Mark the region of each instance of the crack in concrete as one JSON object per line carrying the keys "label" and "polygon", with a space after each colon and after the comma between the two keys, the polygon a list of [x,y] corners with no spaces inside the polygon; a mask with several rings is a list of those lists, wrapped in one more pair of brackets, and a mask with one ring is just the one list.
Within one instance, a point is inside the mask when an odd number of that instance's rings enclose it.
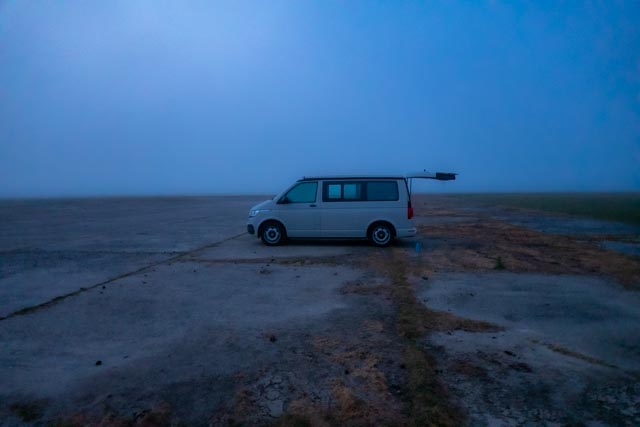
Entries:
{"label": "crack in concrete", "polygon": [[66,299],[115,281],[141,273],[158,266],[176,261],[191,254],[220,245],[221,244],[239,238],[247,233],[244,232],[216,242],[199,247],[190,251],[182,252],[172,257],[149,264],[132,271],[128,272],[87,287],[82,287],[77,290],[54,298],[39,304],[20,309],[0,318],[0,322],[13,317],[30,313],[53,305],[61,302]]}
{"label": "crack in concrete", "polygon": [[587,362],[592,364],[601,366],[617,370],[622,370],[617,366],[597,358],[592,357],[582,353],[566,348],[565,347],[547,342],[540,341],[536,339],[531,339],[531,343],[542,345],[550,350],[568,357],[570,357]]}
{"label": "crack in concrete", "polygon": [[318,257],[300,256],[293,256],[289,257],[272,257],[250,258],[220,259],[214,259],[192,258],[176,260],[185,263],[189,262],[193,263],[213,265],[224,264],[241,264],[245,265],[260,264],[269,264],[288,265],[300,263],[300,265],[329,264],[339,265],[344,264],[349,264],[349,260],[356,257],[350,256],[322,256]]}

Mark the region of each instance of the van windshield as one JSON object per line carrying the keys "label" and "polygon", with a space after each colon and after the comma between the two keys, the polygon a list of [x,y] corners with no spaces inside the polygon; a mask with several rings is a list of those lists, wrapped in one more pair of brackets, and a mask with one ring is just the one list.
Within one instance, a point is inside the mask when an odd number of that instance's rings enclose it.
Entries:
{"label": "van windshield", "polygon": [[288,191],[284,198],[283,197],[283,202],[288,203],[312,203],[316,201],[317,187],[317,182],[304,182],[298,184]]}

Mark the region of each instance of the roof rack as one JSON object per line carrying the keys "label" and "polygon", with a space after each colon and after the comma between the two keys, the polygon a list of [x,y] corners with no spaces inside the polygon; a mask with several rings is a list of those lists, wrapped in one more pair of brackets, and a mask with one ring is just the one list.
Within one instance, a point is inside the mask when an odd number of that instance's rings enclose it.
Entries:
{"label": "roof rack", "polygon": [[402,175],[329,175],[325,176],[305,176],[299,181],[314,180],[322,180],[337,179],[335,180],[344,179],[349,179],[353,180],[364,179],[405,179],[406,177]]}

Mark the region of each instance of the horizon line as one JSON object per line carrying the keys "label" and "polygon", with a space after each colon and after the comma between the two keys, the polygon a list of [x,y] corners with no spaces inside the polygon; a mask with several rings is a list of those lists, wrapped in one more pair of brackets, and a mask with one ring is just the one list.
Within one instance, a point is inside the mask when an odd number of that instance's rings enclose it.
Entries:
{"label": "horizon line", "polygon": [[[236,193],[226,192],[212,192],[208,193],[158,193],[120,194],[116,193],[108,194],[74,194],[6,196],[0,196],[0,201],[25,200],[42,200],[89,199],[114,199],[137,198],[186,198],[209,197],[262,197],[279,194],[279,192],[270,193],[264,192],[240,192]],[[500,195],[527,194],[525,195],[548,194],[553,194],[558,195],[567,194],[636,194],[640,195],[640,190],[480,190],[476,191],[451,191],[447,192],[439,191],[414,191],[411,195],[480,195],[485,194]]]}

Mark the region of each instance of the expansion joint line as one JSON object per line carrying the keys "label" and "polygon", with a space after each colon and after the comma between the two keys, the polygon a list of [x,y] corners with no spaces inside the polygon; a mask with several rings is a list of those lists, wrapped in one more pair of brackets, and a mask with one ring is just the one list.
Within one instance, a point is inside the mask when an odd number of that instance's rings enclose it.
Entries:
{"label": "expansion joint line", "polygon": [[87,287],[82,287],[75,291],[62,295],[58,296],[47,301],[39,304],[23,308],[0,318],[0,322],[13,317],[30,313],[59,303],[66,299],[115,281],[142,273],[155,267],[176,261],[206,249],[212,248],[229,241],[240,237],[246,234],[245,232],[239,234],[226,238],[222,240],[199,247],[189,251],[182,252],[172,257],[149,264],[132,271],[128,272]]}

